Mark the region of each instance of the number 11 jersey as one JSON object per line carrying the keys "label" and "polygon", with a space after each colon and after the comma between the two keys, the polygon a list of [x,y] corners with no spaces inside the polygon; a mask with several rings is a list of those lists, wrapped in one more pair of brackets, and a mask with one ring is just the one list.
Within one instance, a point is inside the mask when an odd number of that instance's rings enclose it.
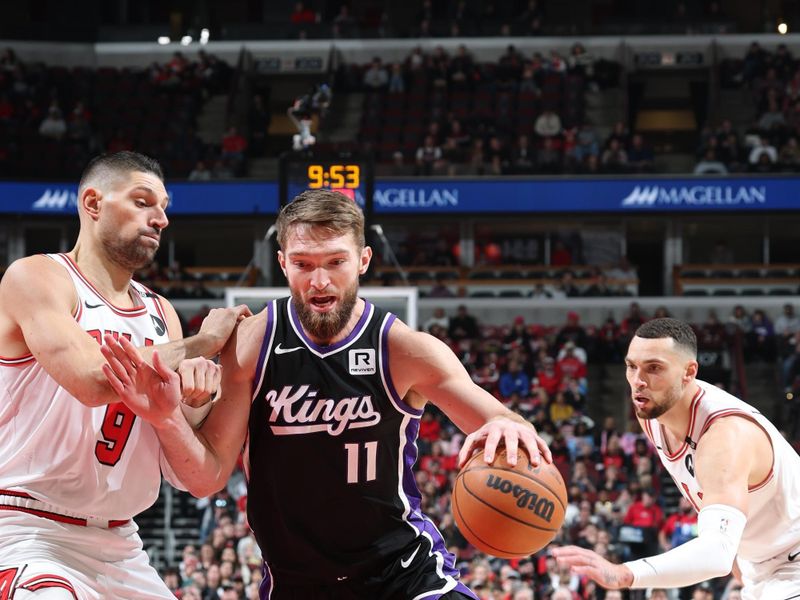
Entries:
{"label": "number 11 jersey", "polygon": [[250,418],[246,466],[249,470],[248,517],[264,556],[268,579],[296,584],[360,581],[379,576],[408,549],[418,547],[435,562],[440,585],[453,590],[458,576],[441,534],[420,509],[421,499],[412,470],[417,457],[416,441],[422,412],[407,405],[396,392],[389,368],[389,331],[396,317],[365,300],[364,311],[351,333],[341,341],[323,348],[310,340],[303,330],[291,299],[283,298],[267,305],[267,324],[257,368]]}

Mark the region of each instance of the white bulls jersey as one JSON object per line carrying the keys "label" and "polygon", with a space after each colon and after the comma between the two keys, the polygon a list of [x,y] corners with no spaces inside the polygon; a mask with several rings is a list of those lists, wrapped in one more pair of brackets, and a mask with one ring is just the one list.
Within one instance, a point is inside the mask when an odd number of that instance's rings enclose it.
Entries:
{"label": "white bulls jersey", "polygon": [[782,554],[786,555],[794,549],[800,548],[800,458],[771,422],[753,407],[713,385],[697,380],[699,389],[692,401],[690,423],[683,443],[677,448],[668,448],[664,441],[664,431],[655,419],[644,421],[645,431],[655,446],[662,462],[678,486],[682,494],[699,510],[702,506],[703,493],[695,477],[695,455],[697,443],[713,421],[719,418],[740,415],[755,422],[768,434],[772,445],[774,458],[772,468],[765,480],[749,488],[748,517],[738,552],[738,558],[754,563],[759,563]]}
{"label": "white bulls jersey", "polygon": [[[154,504],[159,492],[161,478],[159,442],[153,429],[120,403],[92,408],[82,404],[57,383],[31,355],[19,357],[0,357],[0,494],[6,497],[31,497],[58,509],[63,514],[113,520],[126,520]],[[63,265],[73,281],[79,300],[74,316],[78,324],[100,344],[105,332],[128,337],[138,346],[166,343],[169,339],[164,312],[159,298],[140,284],[131,282],[131,294],[138,306],[129,310],[115,307],[100,294],[65,254],[48,256]]]}

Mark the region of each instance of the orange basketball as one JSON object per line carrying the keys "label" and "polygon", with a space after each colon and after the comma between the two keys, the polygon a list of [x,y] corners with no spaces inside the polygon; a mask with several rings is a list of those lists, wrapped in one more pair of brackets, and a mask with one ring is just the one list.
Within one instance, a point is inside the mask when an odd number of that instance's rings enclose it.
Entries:
{"label": "orange basketball", "polygon": [[567,493],[563,479],[555,466],[544,462],[538,467],[532,467],[525,452],[520,449],[517,464],[514,468],[507,464],[505,450],[501,450],[492,464],[485,463],[482,451],[474,455],[457,476],[452,493],[452,510],[457,526],[468,541],[485,553],[504,558],[517,558],[529,556],[544,547],[553,539],[563,523],[567,501]]}

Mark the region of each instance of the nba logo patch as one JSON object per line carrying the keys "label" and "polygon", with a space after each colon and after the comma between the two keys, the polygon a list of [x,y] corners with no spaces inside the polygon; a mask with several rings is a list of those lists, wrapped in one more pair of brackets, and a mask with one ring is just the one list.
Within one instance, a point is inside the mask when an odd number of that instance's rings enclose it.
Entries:
{"label": "nba logo patch", "polygon": [[375,350],[370,348],[364,349],[351,349],[348,354],[349,362],[349,373],[352,375],[368,375],[375,374],[377,370],[376,365],[376,361]]}

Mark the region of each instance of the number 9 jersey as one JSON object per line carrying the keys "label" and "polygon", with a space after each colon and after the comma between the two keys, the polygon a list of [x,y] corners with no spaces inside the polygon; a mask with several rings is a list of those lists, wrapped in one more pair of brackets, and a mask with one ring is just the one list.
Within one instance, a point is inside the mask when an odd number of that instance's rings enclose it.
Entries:
{"label": "number 9 jersey", "polygon": [[422,412],[404,403],[393,386],[389,365],[389,331],[396,317],[365,300],[363,313],[351,333],[341,341],[322,348],[307,337],[291,300],[285,297],[267,305],[267,323],[256,371],[245,465],[248,472],[248,519],[261,548],[266,566],[261,598],[316,597],[312,591],[290,592],[310,585],[330,590],[332,586],[350,586],[356,597],[383,598],[425,597],[434,600],[453,589],[474,597],[461,583],[440,532],[420,510],[421,500],[412,469],[417,457],[416,439]]}
{"label": "number 9 jersey", "polygon": [[[162,461],[159,442],[152,428],[136,416],[122,403],[96,407],[85,406],[72,396],[30,355],[19,357],[0,357],[0,393],[4,397],[0,407],[0,507],[78,524],[95,519],[112,521],[129,519],[153,505],[159,493]],[[76,322],[100,344],[106,333],[128,337],[137,347],[169,342],[165,315],[158,297],[140,284],[131,281],[130,291],[135,307],[127,309],[114,306],[99,293],[67,255],[47,255],[64,266],[73,281],[79,300],[73,314]]]}

